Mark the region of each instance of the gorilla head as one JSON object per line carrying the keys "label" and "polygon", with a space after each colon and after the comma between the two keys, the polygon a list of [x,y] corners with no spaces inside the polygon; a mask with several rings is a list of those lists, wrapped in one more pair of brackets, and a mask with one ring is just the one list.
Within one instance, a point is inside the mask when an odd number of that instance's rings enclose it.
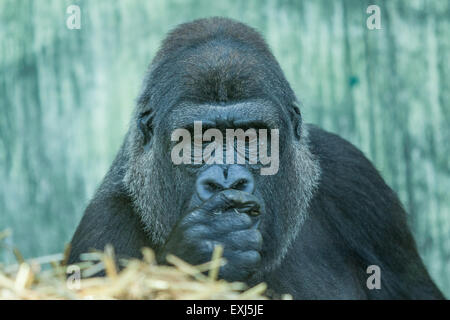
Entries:
{"label": "gorilla head", "polygon": [[[179,219],[220,193],[226,198],[227,190],[234,190],[234,196],[246,199],[243,203],[232,205],[228,209],[249,204],[247,200],[260,208],[259,227],[263,241],[261,253],[262,265],[265,269],[276,266],[299,231],[319,175],[318,166],[307,146],[307,130],[303,130],[300,116],[295,97],[278,64],[259,35],[251,29],[239,23],[233,23],[225,19],[216,18],[180,26],[169,35],[151,66],[135,114],[127,141],[128,153],[130,157],[125,177],[125,183],[130,192],[149,235],[155,244],[163,246]],[[174,165],[171,159],[171,132],[178,128],[188,128],[193,125],[195,120],[224,132],[228,129],[253,128],[280,129],[279,171],[273,175],[261,175],[258,166],[233,164]],[[236,214],[234,210],[219,224],[231,223],[229,231],[233,231],[233,219]],[[213,245],[216,229],[204,230],[212,236],[207,238]],[[251,241],[242,236],[241,241]],[[229,249],[225,242],[225,253]],[[288,197],[292,193],[298,197]],[[212,219],[221,219],[215,215]]]}
{"label": "gorilla head", "polygon": [[[384,292],[373,297],[439,297],[440,293],[430,279],[416,251],[414,242],[407,228],[403,210],[398,200],[367,159],[354,147],[338,137],[303,123],[296,98],[279,65],[259,34],[247,26],[229,19],[214,18],[199,20],[179,26],[169,34],[150,66],[124,144],[98,192],[89,206],[73,238],[71,261],[76,261],[79,254],[91,248],[101,248],[111,242],[120,254],[138,257],[141,246],[149,246],[156,250],[159,261],[164,264],[166,254],[171,253],[193,264],[209,261],[215,244],[223,245],[227,264],[221,268],[220,276],[228,280],[265,281],[277,292],[289,292],[296,298],[372,297],[366,286],[365,271],[368,265],[378,264],[389,279]],[[277,142],[277,148],[271,143],[271,157],[276,154],[279,165],[273,174],[261,174],[262,164],[249,161],[251,135],[240,152],[246,161],[236,163],[232,161],[177,163],[173,161],[173,151],[178,142],[172,134],[179,129],[189,133],[188,145],[195,145],[199,134],[206,141],[216,141],[219,134],[225,136],[229,130],[241,130],[246,134],[250,132],[278,132],[277,140],[257,138],[258,142]],[[221,160],[236,144],[233,137],[232,144],[227,143],[222,155],[214,153]],[[196,155],[186,148],[185,159],[192,160]],[[195,123],[202,121],[202,131],[196,132]],[[260,156],[263,149],[260,144],[255,153]],[[209,131],[217,134],[205,139]],[[401,259],[408,260],[404,268]]]}

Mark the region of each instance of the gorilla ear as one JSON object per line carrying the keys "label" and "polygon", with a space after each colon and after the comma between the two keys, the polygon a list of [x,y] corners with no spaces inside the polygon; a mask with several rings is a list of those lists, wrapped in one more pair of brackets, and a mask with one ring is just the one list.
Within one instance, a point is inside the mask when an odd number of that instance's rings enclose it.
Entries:
{"label": "gorilla ear", "polygon": [[290,113],[292,118],[293,124],[294,133],[297,139],[299,140],[301,136],[302,130],[302,117],[300,111],[299,105],[295,102],[292,104],[292,108],[290,109]]}
{"label": "gorilla ear", "polygon": [[153,119],[154,117],[153,110],[150,110],[143,112],[139,115],[138,120],[138,124],[137,124],[140,131],[143,134],[144,138],[144,145],[147,149],[148,148],[150,147],[150,143],[152,139],[153,133]]}

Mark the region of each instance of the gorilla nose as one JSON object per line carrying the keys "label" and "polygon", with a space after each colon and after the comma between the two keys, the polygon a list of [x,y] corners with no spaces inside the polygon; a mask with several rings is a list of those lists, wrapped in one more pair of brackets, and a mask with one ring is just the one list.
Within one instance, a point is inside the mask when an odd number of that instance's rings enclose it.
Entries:
{"label": "gorilla nose", "polygon": [[198,195],[203,202],[208,199],[213,195],[225,189],[232,189],[242,191],[249,193],[253,193],[254,189],[254,179],[249,170],[242,166],[234,165],[222,167],[214,165],[202,172],[197,179],[196,184],[196,190]]}

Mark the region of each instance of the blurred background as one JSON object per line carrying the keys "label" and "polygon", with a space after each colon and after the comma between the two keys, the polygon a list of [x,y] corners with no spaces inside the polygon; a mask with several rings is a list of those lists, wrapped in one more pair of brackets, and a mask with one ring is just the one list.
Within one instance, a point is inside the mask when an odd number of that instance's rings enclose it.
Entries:
{"label": "blurred background", "polygon": [[[15,247],[27,258],[61,252],[70,239],[86,206],[110,165],[123,139],[145,71],[166,33],[178,24],[198,18],[218,15],[235,18],[258,29],[268,42],[303,106],[304,119],[342,136],[364,151],[404,203],[419,250],[432,276],[446,295],[450,296],[450,101],[450,1],[400,0],[381,1],[275,0],[220,1],[200,0],[120,1],[0,0],[0,230],[9,229],[13,232],[6,242],[8,248]],[[368,30],[366,8],[374,3],[381,8],[381,30]],[[68,30],[66,8],[73,3],[81,8],[81,29]],[[10,249],[0,248],[0,262],[11,263],[15,259]]]}

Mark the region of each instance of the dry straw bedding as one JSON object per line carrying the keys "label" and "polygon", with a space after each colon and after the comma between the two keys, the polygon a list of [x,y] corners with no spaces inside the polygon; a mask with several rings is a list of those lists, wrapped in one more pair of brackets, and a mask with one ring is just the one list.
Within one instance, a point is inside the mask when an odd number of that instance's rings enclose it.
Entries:
{"label": "dry straw bedding", "polygon": [[[69,248],[62,254],[38,258],[24,261],[16,250],[17,265],[0,266],[0,299],[167,299],[171,300],[188,299],[196,300],[217,299],[231,300],[240,299],[265,299],[266,285],[261,283],[251,288],[240,282],[227,282],[217,278],[219,268],[226,262],[222,257],[222,247],[216,247],[211,261],[201,265],[193,266],[174,256],[168,256],[169,266],[157,265],[153,251],[147,248],[142,249],[143,260],[133,259],[125,260],[119,259],[120,269],[116,264],[113,248],[107,246],[104,252],[93,252],[82,255],[82,262],[77,265],[82,276],[79,281],[73,275],[74,267],[66,266]],[[102,270],[107,275],[103,277],[91,277]],[[6,233],[2,232],[0,238],[5,237]],[[43,268],[49,264],[52,268]],[[287,294],[284,298],[290,298]]]}

